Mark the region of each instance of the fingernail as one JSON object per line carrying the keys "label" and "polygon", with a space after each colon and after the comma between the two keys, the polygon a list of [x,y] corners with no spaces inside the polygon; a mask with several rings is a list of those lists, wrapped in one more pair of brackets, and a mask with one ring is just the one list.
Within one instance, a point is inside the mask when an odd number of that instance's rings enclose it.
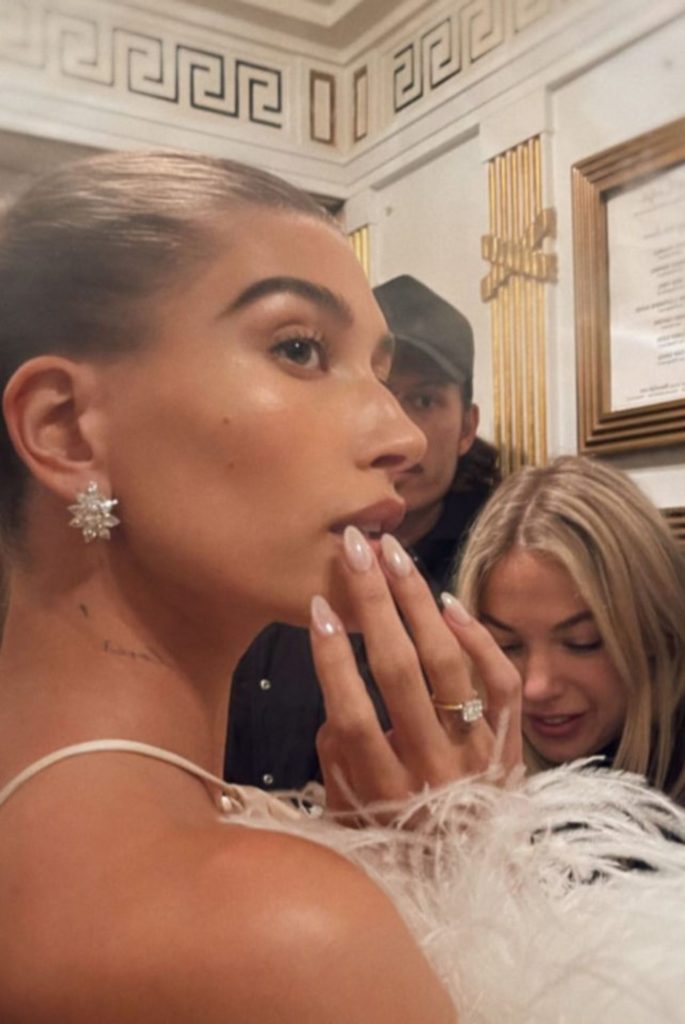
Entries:
{"label": "fingernail", "polygon": [[461,602],[450,593],[444,592],[441,595],[441,601],[444,609],[451,619],[459,626],[465,626],[471,623],[472,617],[466,610]]}
{"label": "fingernail", "polygon": [[312,599],[311,604],[311,616],[312,624],[319,634],[326,637],[331,636],[342,631],[342,624],[340,620],[328,603],[325,598],[319,595],[315,595]]}
{"label": "fingernail", "polygon": [[348,563],[355,570],[361,572],[368,571],[373,564],[374,557],[373,553],[364,536],[360,530],[353,526],[347,526],[343,534],[344,548]]}
{"label": "fingernail", "polygon": [[384,563],[393,574],[398,577],[403,578],[408,576],[412,569],[412,563],[410,558],[402,546],[395,537],[389,534],[384,534],[381,538],[381,547]]}

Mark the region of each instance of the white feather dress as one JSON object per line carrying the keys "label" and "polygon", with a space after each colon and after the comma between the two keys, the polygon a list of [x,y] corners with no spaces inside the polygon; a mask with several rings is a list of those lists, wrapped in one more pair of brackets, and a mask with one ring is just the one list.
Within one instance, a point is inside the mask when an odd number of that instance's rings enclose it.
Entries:
{"label": "white feather dress", "polygon": [[94,740],[55,751],[26,768],[0,791],[0,806],[35,775],[67,757],[119,749],[166,761],[201,778],[218,791],[227,822],[297,834],[330,847],[359,865],[389,894],[452,996],[462,1024],[685,1024],[685,812],[634,776],[583,763],[558,768],[530,778],[514,777],[499,787],[487,779],[465,779],[417,796],[401,807],[374,809],[392,815],[393,825],[349,828],[328,817],[312,791],[295,795],[296,808],[292,794],[277,799],[258,790],[229,785],[173,752],[129,740]]}
{"label": "white feather dress", "polygon": [[584,764],[558,768],[499,789],[486,781],[463,780],[417,798],[404,808],[397,822],[422,812],[423,828],[411,831],[397,827],[346,828],[325,818],[267,820],[246,802],[243,812],[230,820],[302,834],[337,850],[361,866],[391,896],[454,999],[464,1024],[685,1024],[685,813],[634,776]]}

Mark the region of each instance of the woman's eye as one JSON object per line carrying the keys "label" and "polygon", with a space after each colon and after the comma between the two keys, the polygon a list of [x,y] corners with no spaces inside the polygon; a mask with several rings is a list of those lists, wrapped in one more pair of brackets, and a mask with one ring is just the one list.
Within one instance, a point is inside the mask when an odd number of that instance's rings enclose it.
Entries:
{"label": "woman's eye", "polygon": [[507,643],[500,643],[499,646],[502,652],[510,656],[519,652],[522,650],[522,644],[513,642]]}
{"label": "woman's eye", "polygon": [[588,642],[582,642],[566,641],[564,645],[569,651],[579,653],[588,653],[597,651],[601,649],[603,645],[603,640],[600,637],[596,640]]}
{"label": "woman's eye", "polygon": [[327,365],[326,352],[322,343],[316,339],[304,337],[295,337],[277,343],[271,350],[281,358],[303,369],[325,369]]}

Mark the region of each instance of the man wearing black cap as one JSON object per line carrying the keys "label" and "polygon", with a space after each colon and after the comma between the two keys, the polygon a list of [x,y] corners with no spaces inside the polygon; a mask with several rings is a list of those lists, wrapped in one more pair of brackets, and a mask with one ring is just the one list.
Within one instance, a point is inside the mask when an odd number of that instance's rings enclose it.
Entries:
{"label": "man wearing black cap", "polygon": [[[409,275],[401,275],[374,289],[374,294],[397,344],[389,386],[407,414],[427,436],[427,450],[421,462],[404,472],[395,485],[407,504],[407,513],[395,536],[408,548],[436,596],[449,585],[462,540],[473,519],[499,478],[495,448],[476,437],[479,410],[472,400],[474,348],[472,327],[461,313],[425,285]],[[227,780],[268,789],[300,788],[320,774],[314,739],[324,719],[323,704],[310,650],[308,630],[275,623],[261,633],[243,656],[233,676],[225,773]],[[391,726],[379,691],[369,669],[361,636],[351,637],[361,675],[385,729]]]}

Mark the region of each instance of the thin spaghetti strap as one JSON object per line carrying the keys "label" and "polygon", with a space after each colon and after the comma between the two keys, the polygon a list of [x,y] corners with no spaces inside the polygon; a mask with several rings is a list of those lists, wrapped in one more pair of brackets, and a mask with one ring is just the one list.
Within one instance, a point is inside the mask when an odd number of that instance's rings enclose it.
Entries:
{"label": "thin spaghetti strap", "polygon": [[[75,744],[61,748],[36,761],[23,770],[0,790],[0,807],[4,804],[18,789],[36,775],[57,763],[75,756],[104,752],[120,752],[133,753],[166,762],[190,773],[208,784],[216,786],[221,792],[230,795],[235,788],[220,778],[207,771],[186,758],[165,749],[137,741],[114,739],[102,739]],[[224,803],[221,809],[227,809]]]}
{"label": "thin spaghetti strap", "polygon": [[171,751],[138,741],[118,739],[99,739],[63,747],[34,762],[24,769],[0,790],[0,808],[21,787],[35,776],[55,764],[72,757],[103,752],[120,752],[137,754],[170,764],[195,776],[210,786],[216,787],[220,794],[216,804],[223,814],[239,813],[244,817],[267,818],[283,822],[301,818],[301,814],[292,803],[251,787],[243,787],[228,783],[187,759]]}

